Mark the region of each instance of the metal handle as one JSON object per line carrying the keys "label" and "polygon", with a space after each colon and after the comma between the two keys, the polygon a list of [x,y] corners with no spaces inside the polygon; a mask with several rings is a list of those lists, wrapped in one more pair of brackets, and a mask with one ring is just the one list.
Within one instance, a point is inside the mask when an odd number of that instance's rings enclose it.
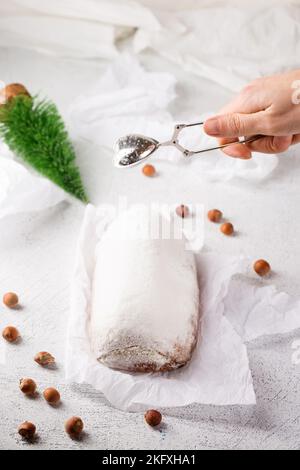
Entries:
{"label": "metal handle", "polygon": [[[185,124],[178,124],[174,127],[174,131],[171,140],[159,144],[159,146],[170,146],[170,145],[175,147],[187,157],[197,154],[215,150],[221,149],[234,144],[234,142],[229,143],[217,146],[196,151],[189,150],[180,145],[178,141],[178,137],[181,131],[185,128],[204,125],[204,122],[197,122],[199,123]],[[248,143],[253,142],[261,138],[260,134],[252,137],[245,138],[236,142],[237,143],[244,144]]]}

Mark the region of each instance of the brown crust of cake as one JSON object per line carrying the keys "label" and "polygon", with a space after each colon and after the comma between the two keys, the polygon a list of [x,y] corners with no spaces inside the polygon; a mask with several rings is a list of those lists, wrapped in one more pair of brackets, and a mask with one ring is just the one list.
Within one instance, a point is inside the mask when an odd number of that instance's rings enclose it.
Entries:
{"label": "brown crust of cake", "polygon": [[[104,356],[98,358],[98,361],[111,368],[117,370],[129,372],[134,373],[141,373],[170,372],[178,369],[183,367],[189,363],[197,343],[197,334],[195,334],[194,339],[192,346],[188,352],[185,348],[179,345],[175,345],[173,352],[172,357],[168,357],[160,352],[158,352],[161,357],[165,357],[166,362],[164,364],[160,365],[154,362],[138,362],[132,365],[128,364],[125,366],[118,365],[112,366],[111,362],[108,358],[115,352],[117,352],[117,350],[112,351]],[[118,350],[119,354],[123,351],[122,350]],[[127,350],[124,349],[124,355]]]}
{"label": "brown crust of cake", "polygon": [[143,373],[164,372],[169,372],[183,367],[190,361],[188,361],[184,363],[177,363],[171,362],[173,363],[168,363],[157,369],[157,365],[153,364],[136,364],[130,369],[126,369],[127,371],[132,372]]}
{"label": "brown crust of cake", "polygon": [[[135,364],[135,365],[122,368],[123,367],[112,367],[111,365],[107,366],[109,367],[116,370],[129,372],[136,373],[145,373],[164,372],[168,372],[176,370],[185,366],[189,361],[189,360],[183,363],[171,362],[167,363],[162,366],[158,367],[158,365],[154,363],[145,363]],[[99,362],[103,363],[103,364],[107,365],[105,361],[99,360]]]}

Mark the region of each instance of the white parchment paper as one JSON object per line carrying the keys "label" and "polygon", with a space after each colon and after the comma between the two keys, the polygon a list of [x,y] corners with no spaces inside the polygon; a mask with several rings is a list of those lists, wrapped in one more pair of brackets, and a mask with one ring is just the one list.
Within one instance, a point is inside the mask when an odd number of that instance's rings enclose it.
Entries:
{"label": "white parchment paper", "polygon": [[165,374],[131,374],[112,370],[99,363],[91,354],[87,327],[89,318],[92,279],[95,262],[95,247],[108,222],[101,210],[89,205],[86,211],[79,238],[71,294],[71,308],[67,340],[66,367],[66,376],[69,381],[89,383],[102,392],[113,405],[123,410],[134,411],[148,407],[181,406],[196,402],[206,404],[222,405],[243,404],[247,405],[255,403],[255,394],[253,388],[246,347],[243,341],[262,335],[289,331],[300,326],[299,303],[291,299],[285,294],[275,294],[275,288],[246,286],[240,294],[230,288],[233,274],[244,271],[245,260],[239,257],[222,256],[211,253],[197,253],[197,263],[200,281],[202,318],[199,341],[191,363],[183,369]]}

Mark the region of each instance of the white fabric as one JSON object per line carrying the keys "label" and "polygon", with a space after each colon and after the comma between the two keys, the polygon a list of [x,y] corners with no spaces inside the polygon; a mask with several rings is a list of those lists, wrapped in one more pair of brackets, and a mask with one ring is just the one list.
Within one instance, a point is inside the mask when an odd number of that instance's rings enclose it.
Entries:
{"label": "white fabric", "polygon": [[175,20],[183,25],[185,31],[180,34],[170,31],[166,26],[159,31],[150,33],[140,28],[135,37],[135,51],[138,52],[149,47],[187,71],[214,81],[224,87],[237,91],[250,80],[260,76],[299,66],[300,42],[300,5],[293,2],[273,2],[272,7],[268,7],[265,2],[254,2],[250,3],[234,2],[237,6],[225,5],[220,2],[212,2],[212,6],[199,7],[200,1],[194,9],[176,11],[171,13]]}
{"label": "white fabric", "polygon": [[[102,23],[110,25],[114,25],[146,28],[151,27],[152,30],[159,29],[159,24],[154,15],[135,0],[51,0],[13,0],[9,3],[23,8],[36,14],[50,15],[59,17],[72,18]],[[3,8],[9,8],[7,5]]]}
{"label": "white fabric", "polygon": [[159,22],[150,11],[134,1],[110,0],[12,0],[8,2],[0,2],[0,26],[1,46],[27,48],[60,56],[90,58],[111,58],[117,56],[117,50],[114,42],[127,31],[132,31],[132,28],[141,27],[146,30],[149,28],[154,31],[159,28]]}
{"label": "white fabric", "polygon": [[114,32],[112,28],[106,25],[89,24],[78,20],[69,20],[62,18],[53,18],[49,21],[46,17],[17,17],[0,17],[1,45],[7,47],[21,47],[33,49],[39,52],[44,52],[56,55],[66,55],[69,57],[82,57],[81,51],[84,51],[84,57],[97,57],[110,58],[116,56],[117,52],[114,45]]}
{"label": "white fabric", "polygon": [[237,91],[252,78],[290,68],[299,66],[298,58],[300,54],[300,4],[290,1],[224,1],[189,0],[184,2],[165,0],[80,0],[12,0],[0,3],[0,23],[1,45],[9,47],[14,46],[25,47],[67,57],[112,58],[119,54],[115,43],[119,38],[129,34],[134,35],[134,50],[138,52],[150,48],[187,71],[216,82],[224,87]]}

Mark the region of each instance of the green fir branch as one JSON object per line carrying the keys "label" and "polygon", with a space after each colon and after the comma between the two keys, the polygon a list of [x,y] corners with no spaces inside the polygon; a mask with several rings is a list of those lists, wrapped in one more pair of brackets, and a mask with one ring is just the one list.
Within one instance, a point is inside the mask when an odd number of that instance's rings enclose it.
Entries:
{"label": "green fir branch", "polygon": [[43,101],[23,95],[19,95],[0,107],[0,135],[12,151],[40,173],[48,178],[69,193],[84,202],[89,202],[82,183],[79,171],[75,163],[75,153],[72,145],[70,141],[63,121],[55,105],[51,102],[43,100]]}

